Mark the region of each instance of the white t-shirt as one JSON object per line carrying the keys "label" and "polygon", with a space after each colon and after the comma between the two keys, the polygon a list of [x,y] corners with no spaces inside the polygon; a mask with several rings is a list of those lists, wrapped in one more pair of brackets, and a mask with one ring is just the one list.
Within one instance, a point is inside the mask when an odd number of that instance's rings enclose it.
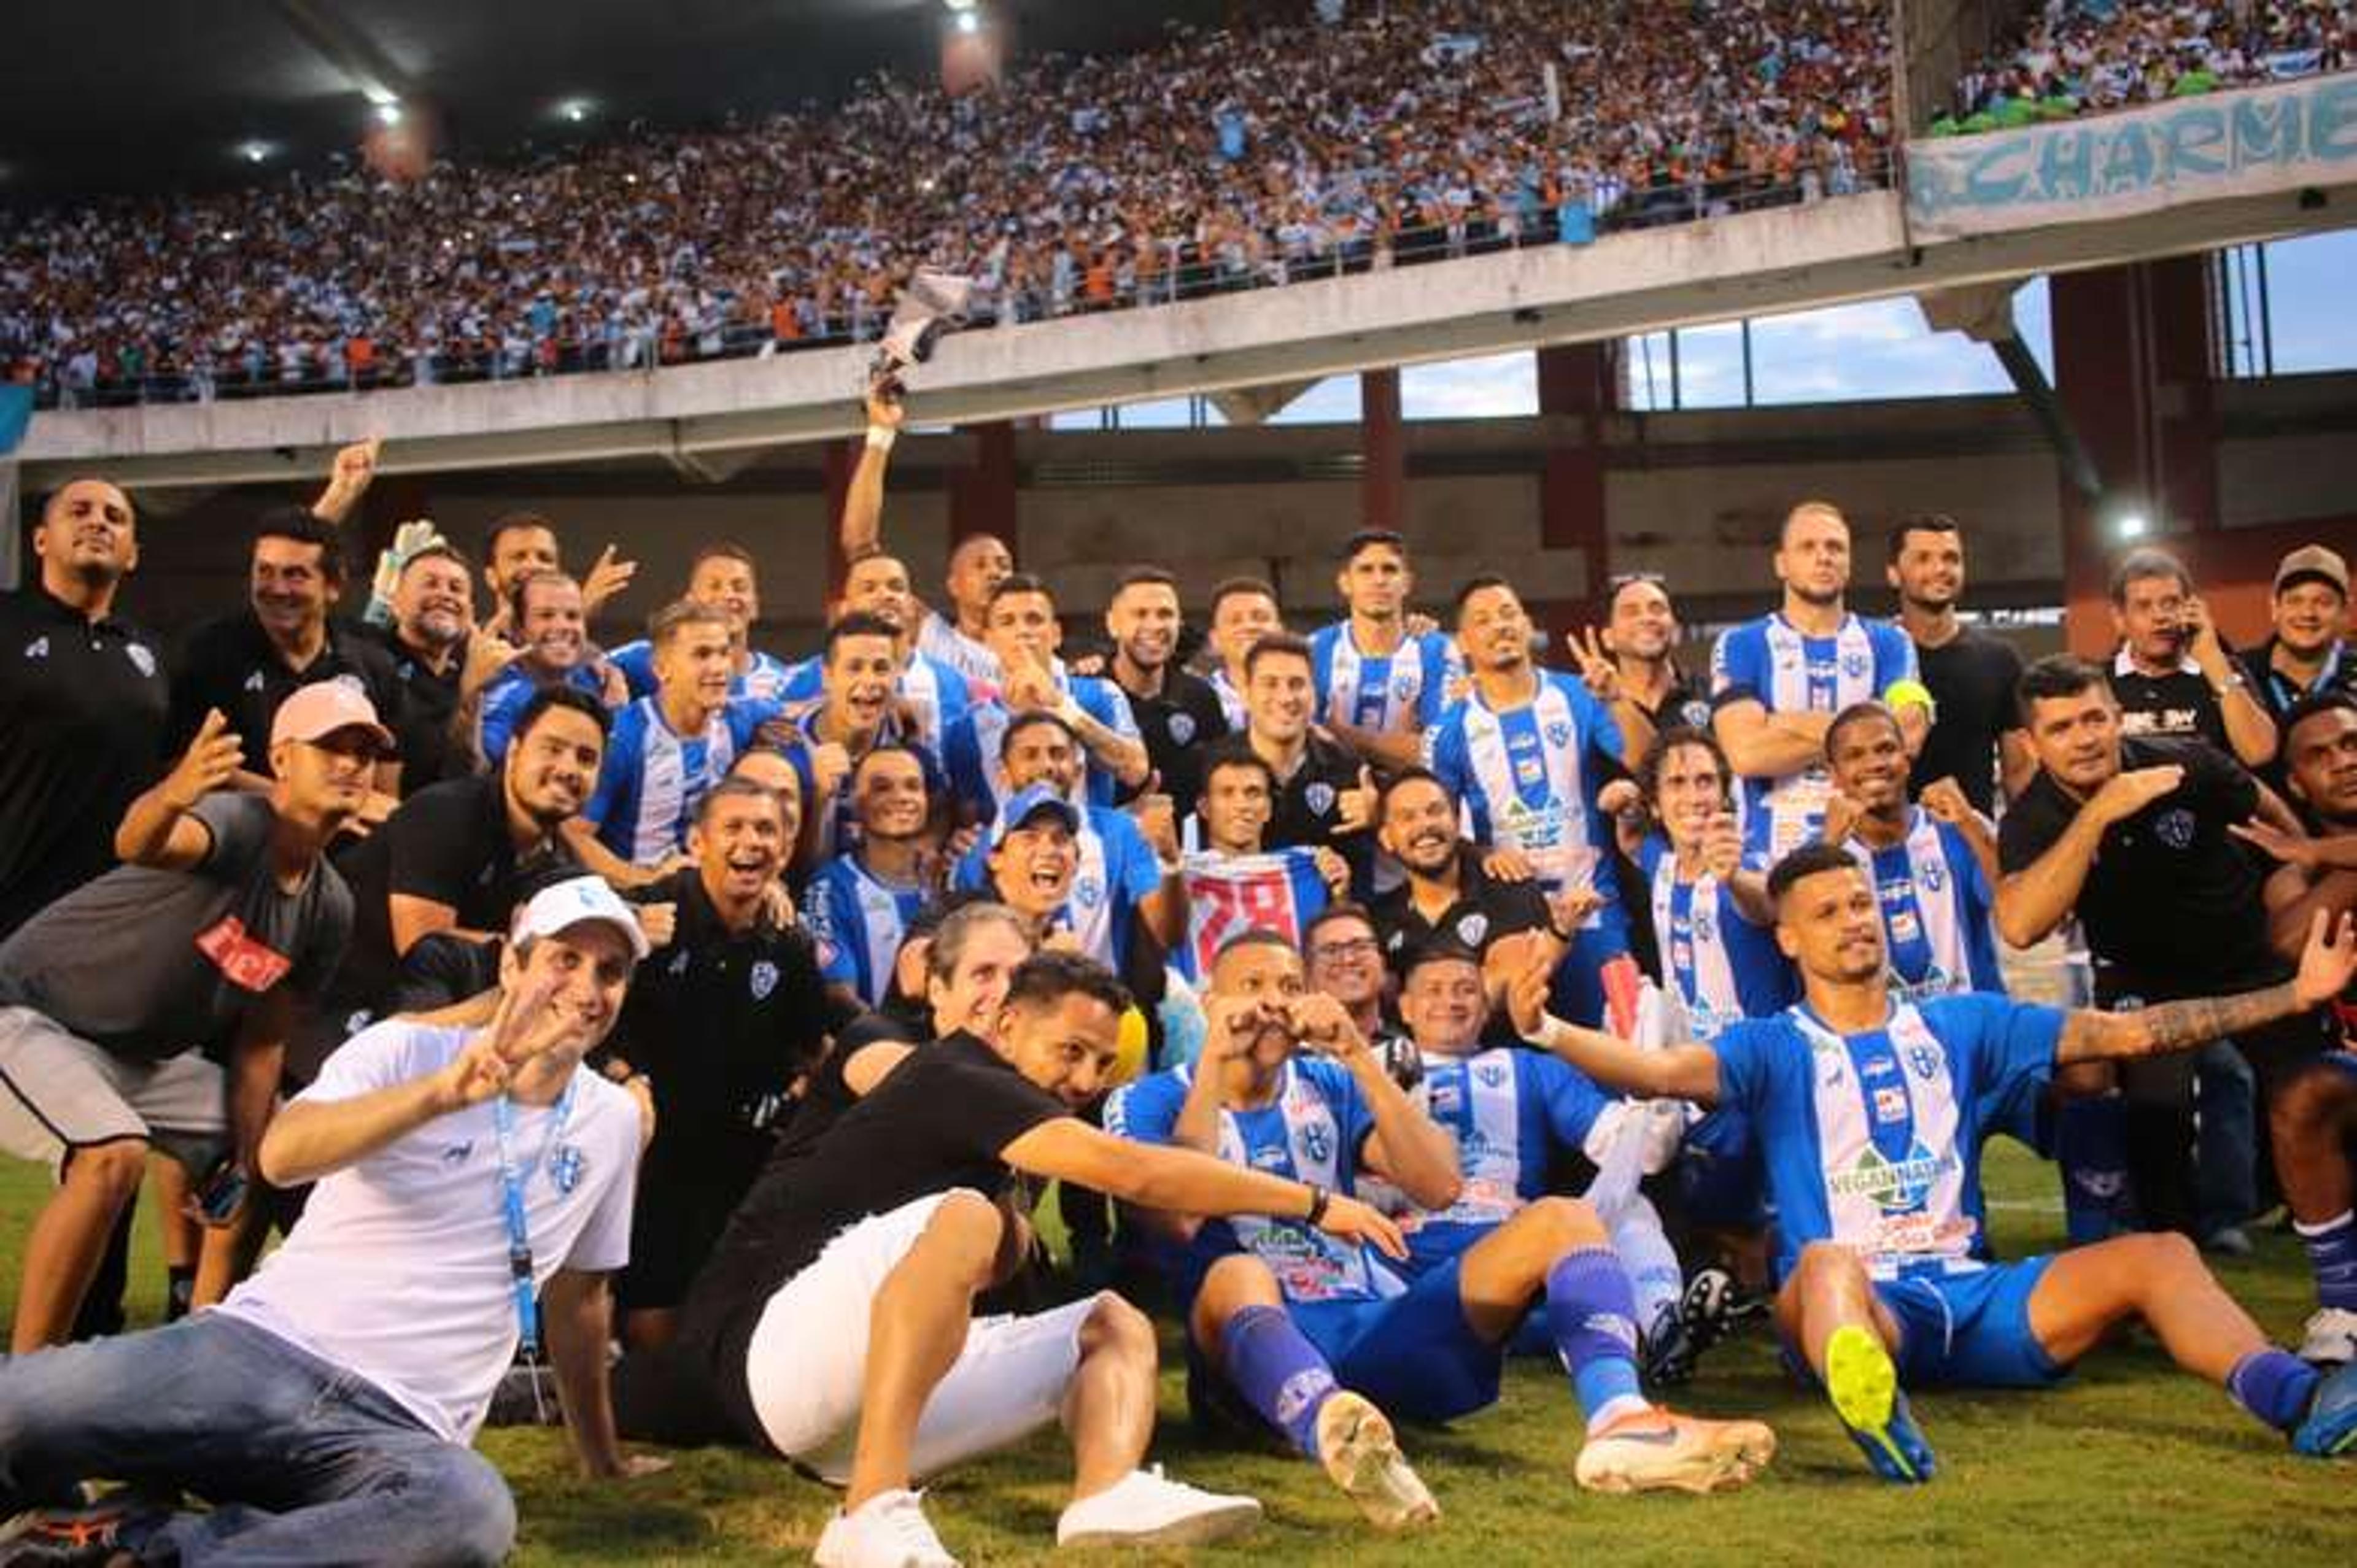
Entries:
{"label": "white t-shirt", "polygon": [[[518,1343],[494,1110],[489,1101],[428,1122],[367,1158],[321,1179],[293,1233],[220,1308],[369,1379],[444,1438],[470,1443]],[[636,1103],[621,1088],[582,1069],[557,1149],[544,1149],[554,1107],[516,1106],[511,1141],[519,1165],[533,1165],[525,1179],[526,1217],[538,1288],[561,1268],[608,1272],[627,1262],[641,1122]],[[410,1081],[440,1069],[464,1047],[473,1031],[392,1019],[361,1032],[330,1057],[297,1102],[333,1102]],[[557,1174],[571,1176],[570,1190],[559,1191]]]}

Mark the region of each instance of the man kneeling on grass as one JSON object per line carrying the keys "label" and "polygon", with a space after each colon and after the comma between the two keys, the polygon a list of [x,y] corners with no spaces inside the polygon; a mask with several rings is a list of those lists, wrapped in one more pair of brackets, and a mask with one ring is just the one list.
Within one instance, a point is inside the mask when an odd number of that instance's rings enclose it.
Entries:
{"label": "man kneeling on grass", "polygon": [[[614,1436],[605,1371],[610,1311],[604,1274],[625,1262],[642,1122],[633,1097],[579,1065],[611,1026],[645,941],[635,918],[601,880],[585,876],[550,886],[518,912],[492,1022],[480,1031],[393,1018],[362,1031],[328,1058],[317,1080],[276,1116],[260,1144],[261,1173],[276,1187],[317,1183],[302,1219],[255,1276],[213,1309],[151,1332],[40,1351],[0,1364],[0,1514],[69,1498],[86,1477],[114,1477],[134,1489],[110,1505],[24,1513],[2,1537],[12,1563],[493,1563],[512,1547],[515,1507],[497,1469],[468,1447],[516,1349],[538,1350],[541,1321],[579,1463],[600,1477],[654,1466],[625,1459]],[[213,1505],[202,1513],[171,1507],[184,1489]]]}
{"label": "man kneeling on grass", "polygon": [[1060,1417],[1076,1454],[1072,1498],[1058,1522],[1060,1545],[1200,1541],[1247,1528],[1261,1513],[1253,1498],[1211,1496],[1140,1468],[1152,1433],[1157,1352],[1150,1321],[1110,1292],[1038,1316],[973,1317],[974,1298],[1011,1273],[1029,1250],[1017,1176],[1056,1178],[1151,1208],[1199,1213],[1311,1216],[1332,1235],[1405,1253],[1398,1230],[1370,1207],[1184,1151],[1146,1150],[1091,1127],[1073,1113],[1101,1092],[1117,1055],[1119,1020],[1131,998],[1105,970],[1076,955],[1043,951],[1017,967],[995,1019],[913,1051],[811,1144],[778,1158],[741,1205],[683,1305],[682,1333],[745,1435],[846,1489],[815,1549],[826,1568],[934,1568],[955,1563],[927,1523],[910,1481],[1006,1446]]}
{"label": "man kneeling on grass", "polygon": [[2235,1402],[2312,1456],[2357,1453],[2357,1369],[2329,1377],[2268,1341],[2180,1235],[2143,1233],[2007,1263],[1991,1260],[1977,1157],[1987,1133],[2024,1127],[2056,1070],[2078,1062],[2127,1059],[2180,1050],[2291,1015],[2333,998],[2357,972],[2357,941],[2348,917],[2316,917],[2293,981],[2246,994],[2174,1001],[2133,1012],[2060,1011],[1980,992],[1913,1003],[1892,995],[1877,889],[1847,850],[1814,843],[1785,855],[1769,875],[1780,947],[1800,971],[1806,999],[1780,1017],[1732,1023],[1710,1043],[1648,1051],[1544,1015],[1548,975],[1535,963],[1508,992],[1517,1030],[1611,1089],[1741,1109],[1757,1130],[1781,1226],[1777,1322],[1789,1353],[1822,1381],[1839,1417],[1878,1473],[1895,1482],[1928,1481],[1934,1455],[1910,1415],[1901,1386],[2049,1387],[2121,1324],[2142,1320],[2180,1367],[2222,1387]]}

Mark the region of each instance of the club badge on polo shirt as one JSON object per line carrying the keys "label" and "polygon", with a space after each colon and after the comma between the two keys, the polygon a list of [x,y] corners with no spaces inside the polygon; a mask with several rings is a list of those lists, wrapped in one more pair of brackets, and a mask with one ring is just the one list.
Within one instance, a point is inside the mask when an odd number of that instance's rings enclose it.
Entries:
{"label": "club badge on polo shirt", "polygon": [[764,960],[752,964],[749,973],[749,984],[751,995],[756,1002],[766,1000],[775,990],[780,978],[780,971],[774,962]]}
{"label": "club badge on polo shirt", "polygon": [[566,1142],[559,1145],[552,1154],[549,1169],[552,1183],[560,1195],[571,1195],[578,1186],[584,1174],[587,1163],[586,1155],[578,1145]]}
{"label": "club badge on polo shirt", "polygon": [[1477,912],[1469,914],[1457,922],[1456,930],[1458,940],[1468,947],[1478,949],[1488,932],[1489,923],[1486,915]]}
{"label": "club badge on polo shirt", "polygon": [[1167,729],[1174,744],[1182,747],[1192,744],[1198,730],[1192,715],[1183,712],[1171,714]]}
{"label": "club badge on polo shirt", "polygon": [[156,672],[157,663],[154,652],[142,643],[133,641],[125,645],[125,656],[143,678],[153,678]]}
{"label": "club badge on polo shirt", "polygon": [[1304,800],[1313,815],[1322,817],[1329,813],[1335,805],[1337,792],[1331,784],[1320,780],[1309,783],[1305,789]]}

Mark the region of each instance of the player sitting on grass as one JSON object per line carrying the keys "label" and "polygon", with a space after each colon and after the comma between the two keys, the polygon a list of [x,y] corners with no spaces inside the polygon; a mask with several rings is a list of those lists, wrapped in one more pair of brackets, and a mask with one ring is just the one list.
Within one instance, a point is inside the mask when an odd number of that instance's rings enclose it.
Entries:
{"label": "player sitting on grass", "polygon": [[2294,982],[2242,995],[2179,1001],[2130,1012],[2060,1011],[1986,993],[1893,1002],[1875,887],[1846,850],[1813,843],[1787,854],[1770,875],[1780,944],[1800,969],[1806,1000],[1778,1019],[1734,1023],[1713,1042],[1646,1052],[1544,1014],[1547,977],[1534,965],[1508,991],[1516,1028],[1611,1088],[1745,1109],[1761,1142],[1781,1230],[1777,1322],[1788,1346],[1825,1387],[1839,1415],[1878,1473],[1896,1481],[1926,1481],[1935,1466],[1900,1385],[2049,1386],[2124,1320],[2142,1319],[2180,1366],[2223,1386],[2235,1402],[2312,1455],[2357,1450],[2357,1370],[2330,1378],[2267,1341],[2179,1234],[2140,1234],[2005,1264],[1990,1261],[1977,1155],[1987,1132],[2022,1128],[2058,1067],[2180,1050],[2310,1008],[2336,994],[2357,969],[2357,935],[2315,922]]}
{"label": "player sitting on grass", "polygon": [[[1773,1436],[1763,1424],[1696,1422],[1649,1405],[1640,1391],[1632,1286],[1593,1209],[1573,1199],[1540,1198],[1501,1217],[1476,1240],[1407,1282],[1362,1245],[1335,1244],[1302,1225],[1245,1219],[1173,1222],[1185,1250],[1177,1262],[1193,1348],[1258,1413],[1328,1471],[1379,1527],[1396,1528],[1437,1517],[1433,1498],[1399,1453],[1385,1411],[1421,1421],[1444,1422],[1496,1402],[1505,1345],[1528,1312],[1543,1300],[1552,1337],[1589,1423],[1575,1477],[1593,1490],[1715,1489],[1744,1484],[1772,1456]],[[1251,930],[1227,943],[1213,964],[1204,1051],[1198,1063],[1138,1080],[1107,1103],[1107,1128],[1145,1142],[1176,1144],[1348,1193],[1361,1172],[1379,1176],[1443,1218],[1493,1178],[1485,1167],[1469,1183],[1455,1142],[1396,1087],[1339,1001],[1306,991],[1299,955],[1275,933]]]}

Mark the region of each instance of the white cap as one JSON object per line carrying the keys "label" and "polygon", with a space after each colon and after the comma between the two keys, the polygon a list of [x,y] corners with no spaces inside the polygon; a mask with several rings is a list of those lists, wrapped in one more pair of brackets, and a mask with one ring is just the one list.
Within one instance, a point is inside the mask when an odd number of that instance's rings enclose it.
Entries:
{"label": "white cap", "polygon": [[511,940],[518,948],[538,938],[558,935],[579,924],[602,921],[622,932],[636,960],[644,960],[651,950],[634,913],[600,876],[585,875],[548,886],[520,908],[512,923]]}

